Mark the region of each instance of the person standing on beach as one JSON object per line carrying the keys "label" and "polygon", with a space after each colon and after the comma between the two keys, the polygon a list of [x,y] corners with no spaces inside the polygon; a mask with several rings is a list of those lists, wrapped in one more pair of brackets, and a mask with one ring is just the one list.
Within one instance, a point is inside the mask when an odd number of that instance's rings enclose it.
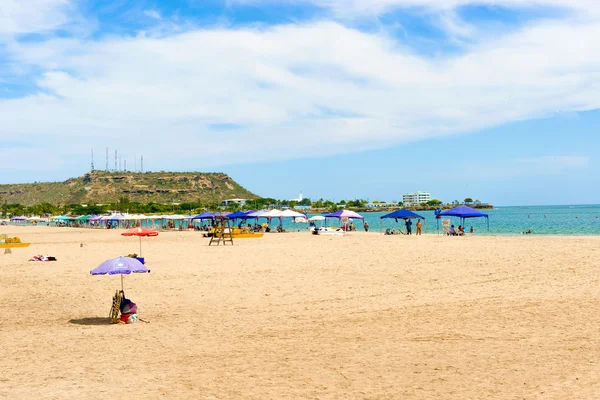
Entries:
{"label": "person standing on beach", "polygon": [[422,223],[420,219],[418,219],[418,221],[416,225],[416,235],[422,235]]}
{"label": "person standing on beach", "polygon": [[406,223],[405,224],[407,232],[407,235],[411,235],[412,233],[411,226],[412,228],[412,221],[410,219],[406,219]]}
{"label": "person standing on beach", "polygon": [[364,225],[365,232],[368,232],[369,228],[369,225],[367,221],[366,222],[365,220]]}

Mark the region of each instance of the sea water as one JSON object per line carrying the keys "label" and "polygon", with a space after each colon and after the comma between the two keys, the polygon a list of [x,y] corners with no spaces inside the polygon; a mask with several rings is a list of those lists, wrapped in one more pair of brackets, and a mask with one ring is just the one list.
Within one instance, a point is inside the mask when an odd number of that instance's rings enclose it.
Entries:
{"label": "sea water", "polygon": [[[600,205],[569,205],[565,206],[505,206],[481,211],[489,215],[489,232],[488,228],[488,221],[484,218],[467,218],[465,224],[467,232],[472,225],[475,233],[479,234],[502,235],[519,235],[530,230],[532,234],[539,235],[600,235]],[[370,226],[370,231],[378,231],[387,228],[401,228],[405,231],[404,221],[400,220],[397,222],[393,219],[380,219],[388,212],[365,212],[361,213]],[[436,219],[433,211],[417,211],[416,213],[424,217],[425,221],[423,228],[423,233],[436,233],[441,230],[441,221]],[[287,219],[284,223],[284,228],[293,230],[302,229],[303,224],[294,224]],[[460,219],[455,217],[444,217],[457,227],[460,223]],[[354,223],[359,231],[363,230],[362,221],[356,219]],[[335,219],[328,219],[327,224],[331,226],[336,226],[340,223]],[[416,220],[413,220],[412,231],[416,232]],[[279,221],[274,220],[272,225]]]}

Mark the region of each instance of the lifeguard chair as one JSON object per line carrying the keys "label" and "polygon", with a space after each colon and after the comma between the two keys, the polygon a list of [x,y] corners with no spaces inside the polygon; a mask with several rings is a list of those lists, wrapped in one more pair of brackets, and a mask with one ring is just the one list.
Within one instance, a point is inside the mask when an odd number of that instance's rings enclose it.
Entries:
{"label": "lifeguard chair", "polygon": [[214,216],[215,221],[214,232],[209,243],[209,246],[213,244],[213,241],[217,246],[222,242],[224,246],[228,241],[233,245],[233,234],[229,219],[222,216]]}

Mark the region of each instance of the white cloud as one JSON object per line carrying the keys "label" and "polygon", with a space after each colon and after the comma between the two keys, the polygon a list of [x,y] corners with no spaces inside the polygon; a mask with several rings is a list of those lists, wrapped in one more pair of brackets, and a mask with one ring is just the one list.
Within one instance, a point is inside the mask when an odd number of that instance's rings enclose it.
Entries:
{"label": "white cloud", "polygon": [[161,20],[162,20],[162,16],[161,15],[158,11],[154,10],[146,10],[142,13],[147,16],[154,19]]}
{"label": "white cloud", "polygon": [[[296,4],[312,4],[316,6],[332,10],[337,16],[354,17],[360,17],[378,15],[395,9],[420,8],[436,11],[449,11],[465,5],[482,5],[524,9],[534,7],[551,7],[581,11],[592,12],[597,15],[600,11],[596,0],[472,0],[291,0]],[[254,4],[265,4],[290,3],[286,0],[227,0],[231,3]]]}
{"label": "white cloud", "polygon": [[31,33],[49,31],[53,30],[69,21],[67,14],[70,6],[69,0],[1,0],[0,5],[0,36],[8,34]]}
{"label": "white cloud", "polygon": [[[1,133],[32,142],[48,152],[47,168],[53,168],[53,160],[85,153],[89,147],[116,147],[163,162],[158,168],[207,168],[222,163],[291,158],[341,153],[460,133],[517,120],[540,117],[557,112],[573,112],[600,108],[600,24],[600,20],[539,21],[499,38],[488,38],[470,45],[462,55],[432,59],[418,56],[384,33],[364,33],[334,22],[295,24],[258,29],[201,29],[158,37],[109,37],[99,40],[54,39],[39,43],[15,43],[9,48],[14,62],[44,71],[37,78],[40,92],[22,98],[0,100]],[[27,168],[28,159],[0,159],[0,168]],[[239,129],[215,131],[214,125],[235,124]],[[392,4],[392,0],[375,0],[374,7]],[[429,0],[432,5],[445,3]]]}

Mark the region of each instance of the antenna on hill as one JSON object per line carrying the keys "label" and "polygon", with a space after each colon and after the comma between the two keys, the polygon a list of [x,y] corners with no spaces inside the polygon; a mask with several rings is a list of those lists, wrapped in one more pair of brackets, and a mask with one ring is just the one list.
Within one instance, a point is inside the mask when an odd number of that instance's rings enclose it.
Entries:
{"label": "antenna on hill", "polygon": [[143,163],[143,155],[141,155],[141,171],[139,171],[143,173],[144,172]]}
{"label": "antenna on hill", "polygon": [[117,162],[118,160],[117,151],[115,148],[115,152],[114,161],[115,166],[114,170],[116,171],[118,170],[118,166]]}
{"label": "antenna on hill", "polygon": [[107,146],[106,148],[106,172],[110,171],[109,170],[109,150]]}
{"label": "antenna on hill", "polygon": [[93,172],[95,168],[94,167],[94,153],[92,148],[91,151],[91,171]]}

